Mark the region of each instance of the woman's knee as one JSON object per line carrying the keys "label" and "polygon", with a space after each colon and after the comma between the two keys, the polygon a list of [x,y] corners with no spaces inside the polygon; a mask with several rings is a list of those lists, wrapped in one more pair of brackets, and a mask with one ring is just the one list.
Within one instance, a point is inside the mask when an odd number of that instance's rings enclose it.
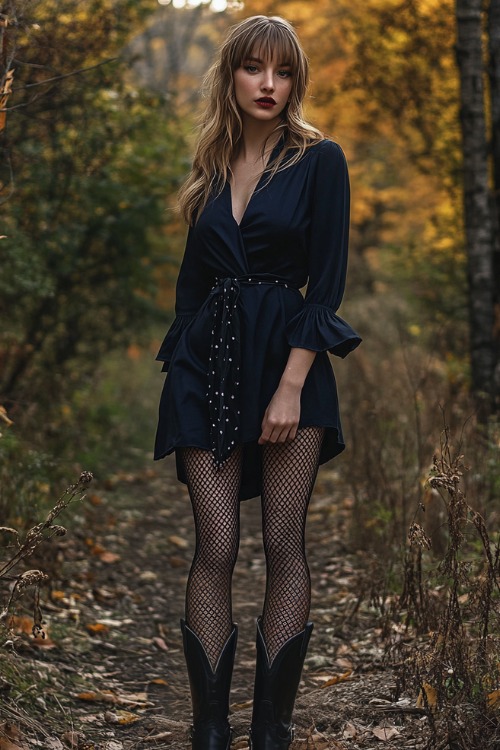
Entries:
{"label": "woman's knee", "polygon": [[279,565],[284,568],[297,569],[307,564],[305,551],[303,543],[297,540],[292,540],[285,537],[273,537],[264,539],[264,550],[266,559],[268,564]]}
{"label": "woman's knee", "polygon": [[226,539],[225,542],[218,539],[205,544],[197,550],[193,563],[198,569],[203,568],[208,574],[215,575],[220,573],[225,574],[232,571],[236,563],[238,552],[238,543],[236,539]]}

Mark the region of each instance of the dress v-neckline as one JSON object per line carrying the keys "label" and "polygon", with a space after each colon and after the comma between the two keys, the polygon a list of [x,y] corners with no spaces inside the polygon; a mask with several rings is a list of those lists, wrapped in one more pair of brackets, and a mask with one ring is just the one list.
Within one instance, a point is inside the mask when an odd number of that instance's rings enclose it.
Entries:
{"label": "dress v-neckline", "polygon": [[253,189],[247,202],[239,222],[236,219],[234,215],[233,206],[232,187],[230,182],[228,179],[227,183],[229,190],[229,196],[230,210],[232,218],[237,227],[240,228],[245,218],[252,200],[258,189],[265,173],[265,169],[264,169]]}
{"label": "dress v-neckline", "polygon": [[245,219],[251,203],[259,188],[269,165],[274,157],[278,147],[281,148],[283,143],[283,136],[280,136],[278,140],[271,150],[264,169],[251,192],[250,196],[241,217],[239,222],[235,219],[233,208],[232,187],[229,178],[226,183],[229,189],[229,205],[231,216],[236,226],[240,229]]}

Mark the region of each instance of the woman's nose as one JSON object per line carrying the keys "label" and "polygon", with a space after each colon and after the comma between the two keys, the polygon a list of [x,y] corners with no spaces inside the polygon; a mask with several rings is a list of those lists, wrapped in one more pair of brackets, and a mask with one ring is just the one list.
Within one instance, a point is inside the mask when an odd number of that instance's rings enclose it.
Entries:
{"label": "woman's nose", "polygon": [[274,90],[274,81],[273,72],[270,70],[264,72],[264,76],[261,85],[262,89],[267,91]]}

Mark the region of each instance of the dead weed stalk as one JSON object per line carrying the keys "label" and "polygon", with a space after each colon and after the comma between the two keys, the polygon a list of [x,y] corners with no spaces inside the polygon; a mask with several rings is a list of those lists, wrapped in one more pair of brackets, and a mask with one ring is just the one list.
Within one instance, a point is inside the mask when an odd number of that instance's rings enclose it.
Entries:
{"label": "dead weed stalk", "polygon": [[78,482],[67,487],[44,521],[31,527],[22,541],[19,533],[15,528],[0,526],[0,533],[5,534],[12,539],[12,543],[7,549],[15,548],[14,552],[4,561],[0,562],[0,580],[11,582],[11,590],[6,606],[0,613],[0,623],[8,622],[8,618],[13,604],[28,588],[34,587],[33,614],[33,635],[43,635],[42,616],[39,601],[40,585],[49,579],[43,571],[34,569],[11,575],[12,571],[24,560],[28,559],[38,547],[55,536],[62,536],[66,534],[66,528],[53,522],[75,501],[82,499],[93,478],[92,472],[85,471],[80,474]]}
{"label": "dead weed stalk", "polygon": [[447,530],[447,544],[441,560],[433,560],[428,551],[432,543],[422,527],[414,521],[409,530],[409,546],[406,557],[404,590],[399,602],[400,610],[406,611],[406,623],[416,626],[418,642],[411,644],[402,667],[402,681],[418,689],[420,706],[425,708],[434,731],[431,747],[441,746],[444,738],[449,742],[443,746],[461,750],[499,748],[500,733],[500,542],[491,540],[483,517],[469,505],[463,488],[464,456],[451,446],[449,429],[445,427],[428,482],[435,500],[440,499],[444,507]]}

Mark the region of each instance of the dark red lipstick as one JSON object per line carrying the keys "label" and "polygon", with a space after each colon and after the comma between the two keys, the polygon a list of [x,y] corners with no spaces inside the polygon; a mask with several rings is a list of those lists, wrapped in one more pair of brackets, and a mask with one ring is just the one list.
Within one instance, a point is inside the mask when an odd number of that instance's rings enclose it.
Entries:
{"label": "dark red lipstick", "polygon": [[270,108],[276,105],[276,101],[271,97],[263,97],[256,100],[257,104],[265,108]]}

